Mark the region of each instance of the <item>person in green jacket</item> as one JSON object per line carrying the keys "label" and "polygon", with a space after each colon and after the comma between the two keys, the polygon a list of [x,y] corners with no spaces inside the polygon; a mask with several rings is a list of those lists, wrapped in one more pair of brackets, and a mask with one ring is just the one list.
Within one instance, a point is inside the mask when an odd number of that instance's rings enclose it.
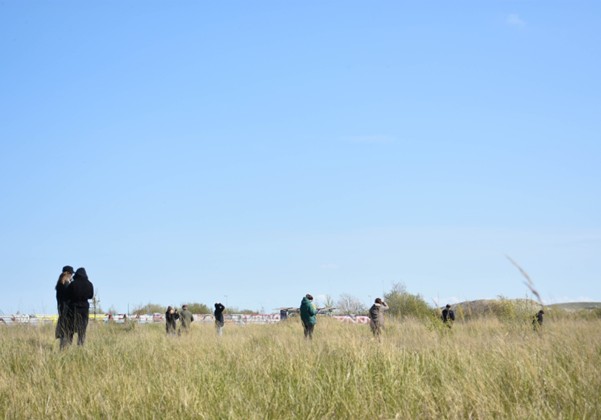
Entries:
{"label": "person in green jacket", "polygon": [[193,315],[189,310],[188,305],[184,305],[182,306],[182,310],[180,313],[180,319],[179,317],[180,324],[180,328],[177,335],[181,335],[183,333],[187,334],[189,332],[191,324],[194,320]]}
{"label": "person in green jacket", "polygon": [[304,329],[304,335],[306,339],[312,339],[314,327],[317,322],[316,316],[318,311],[313,302],[313,295],[308,294],[301,300],[300,313],[301,319]]}

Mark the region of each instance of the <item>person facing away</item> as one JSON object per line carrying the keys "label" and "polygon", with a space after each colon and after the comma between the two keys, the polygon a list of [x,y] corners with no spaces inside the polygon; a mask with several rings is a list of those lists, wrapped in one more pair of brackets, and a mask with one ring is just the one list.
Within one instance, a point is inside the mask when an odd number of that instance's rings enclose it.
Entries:
{"label": "person facing away", "polygon": [[371,307],[369,311],[370,327],[374,336],[379,338],[383,328],[384,324],[384,316],[383,312],[388,309],[388,305],[380,298],[376,298],[374,303]]}
{"label": "person facing away", "polygon": [[451,304],[447,304],[443,310],[442,313],[441,318],[444,324],[446,324],[450,329],[454,320],[455,322],[455,316],[454,312],[451,308]]}
{"label": "person facing away", "polygon": [[222,305],[222,304],[218,302],[214,304],[215,310],[214,309],[215,325],[218,336],[221,336],[224,324],[224,317],[223,313],[225,309],[224,305]]}
{"label": "person facing away", "polygon": [[73,267],[69,266],[64,266],[55,287],[57,304],[58,314],[59,315],[55,332],[55,338],[60,339],[60,346],[62,350],[67,344],[68,330],[68,302],[66,293],[74,273]]}
{"label": "person facing away", "polygon": [[192,322],[194,321],[193,316],[193,315],[188,309],[188,305],[184,305],[182,306],[182,310],[180,313],[180,326],[179,333],[188,333]]}
{"label": "person facing away", "polygon": [[544,310],[542,309],[535,314],[532,321],[534,330],[537,330],[542,327],[543,324]]}
{"label": "person facing away", "polygon": [[305,338],[312,339],[314,328],[317,322],[316,316],[318,311],[313,302],[313,295],[308,294],[302,298],[300,309],[300,315],[304,330],[304,334]]}
{"label": "person facing away", "polygon": [[176,309],[170,306],[169,305],[165,314],[166,326],[166,331],[167,335],[175,335],[176,333],[176,320],[179,319],[179,315]]}
{"label": "person facing away", "polygon": [[74,333],[78,334],[78,345],[83,346],[85,342],[89,316],[89,304],[88,300],[93,298],[94,294],[94,289],[93,285],[89,280],[85,268],[82,267],[77,269],[73,277],[73,281],[67,286],[66,294],[68,301],[68,314],[69,330],[67,340],[71,345]]}

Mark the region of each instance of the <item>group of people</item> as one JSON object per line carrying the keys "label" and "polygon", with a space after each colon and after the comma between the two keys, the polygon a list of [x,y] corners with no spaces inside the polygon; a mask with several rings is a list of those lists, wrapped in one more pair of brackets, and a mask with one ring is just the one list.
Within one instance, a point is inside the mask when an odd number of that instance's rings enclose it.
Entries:
{"label": "group of people", "polygon": [[93,284],[89,280],[85,268],[81,267],[74,271],[73,266],[64,266],[55,287],[56,293],[57,307],[59,316],[55,332],[55,337],[60,340],[60,348],[63,349],[71,344],[75,333],[78,335],[78,339],[77,344],[81,346],[85,344],[86,333],[89,317],[89,304],[88,300],[93,298],[94,294]]}
{"label": "group of people", "polygon": [[[318,310],[313,302],[313,296],[309,293],[301,299],[300,310],[301,321],[303,326],[305,338],[312,339],[314,328],[317,322],[317,316]],[[383,312],[389,309],[388,305],[380,298],[376,298],[368,313],[370,328],[374,336],[379,340],[384,326],[384,316]],[[441,313],[440,317],[444,325],[450,329],[455,321],[455,314],[450,304],[447,304]],[[540,330],[543,324],[544,311],[541,309],[534,315],[533,322],[533,326],[535,330]]]}
{"label": "group of people", "polygon": [[[313,336],[314,328],[317,322],[316,314],[318,314],[318,310],[313,301],[314,299],[311,294],[307,294],[301,299],[300,310],[300,316],[304,331],[305,338],[311,340]],[[384,324],[384,317],[383,312],[388,310],[388,305],[380,298],[376,298],[374,303],[369,310],[370,327],[374,336],[379,339],[381,335]]]}
{"label": "group of people", "polygon": [[[94,294],[93,284],[89,281],[85,268],[81,267],[74,271],[73,266],[64,266],[55,287],[57,304],[59,316],[55,333],[56,338],[60,340],[60,348],[63,349],[71,344],[75,333],[78,335],[78,345],[84,345],[89,317],[89,304],[88,300],[93,298]],[[165,314],[167,335],[184,334],[188,333],[194,318],[187,305],[183,304],[180,312],[175,308],[169,305]],[[300,315],[305,338],[311,340],[317,320],[318,309],[313,302],[314,298],[311,294],[307,294],[301,299],[300,310]],[[384,311],[388,310],[388,305],[380,298],[376,298],[368,313],[372,333],[379,341],[384,325]],[[224,324],[224,305],[218,302],[214,304],[215,325],[218,336],[222,335]],[[443,323],[450,328],[455,320],[455,314],[448,303],[442,311],[441,318]],[[544,312],[542,308],[533,318],[533,326],[536,331],[542,327]],[[180,323],[179,331],[177,327],[177,319]]]}
{"label": "group of people", "polygon": [[[188,305],[184,304],[181,311],[179,311],[175,308],[171,306],[168,306],[165,316],[166,324],[166,331],[167,335],[175,335],[177,331],[178,335],[189,333],[191,324],[194,320],[193,315],[188,309]],[[220,337],[222,334],[224,323],[224,317],[223,313],[226,307],[219,302],[216,302],[214,312],[216,332]],[[181,321],[179,331],[177,328],[177,320]]]}

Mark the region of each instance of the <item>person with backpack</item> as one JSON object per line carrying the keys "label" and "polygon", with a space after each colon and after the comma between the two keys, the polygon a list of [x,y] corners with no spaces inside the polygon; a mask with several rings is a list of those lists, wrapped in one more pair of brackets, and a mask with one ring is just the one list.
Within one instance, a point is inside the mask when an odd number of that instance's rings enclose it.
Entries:
{"label": "person with backpack", "polygon": [[442,312],[441,318],[443,322],[448,328],[452,328],[452,324],[455,320],[455,316],[454,312],[451,308],[451,304],[447,304],[445,307]]}

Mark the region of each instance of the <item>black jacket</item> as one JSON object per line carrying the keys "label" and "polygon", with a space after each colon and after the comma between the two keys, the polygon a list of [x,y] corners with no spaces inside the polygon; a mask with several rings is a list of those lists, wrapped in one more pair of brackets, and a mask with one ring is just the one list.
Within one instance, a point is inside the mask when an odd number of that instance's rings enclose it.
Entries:
{"label": "black jacket", "polygon": [[445,308],[442,312],[442,319],[445,323],[450,320],[450,321],[454,321],[455,319],[455,315],[453,310],[449,308]]}
{"label": "black jacket", "polygon": [[223,304],[217,303],[219,304],[215,304],[214,316],[216,321],[222,323],[224,322],[223,312],[225,308]]}
{"label": "black jacket", "polygon": [[67,297],[67,289],[69,285],[70,284],[65,284],[61,283],[61,279],[59,278],[55,287],[56,293],[57,306],[59,311],[59,313],[61,313],[63,309],[68,302]]}
{"label": "black jacket", "polygon": [[89,308],[89,304],[88,299],[93,299],[94,293],[93,284],[88,279],[87,274],[84,268],[78,268],[73,278],[73,280],[66,290],[66,296],[70,303],[70,306],[78,308]]}

